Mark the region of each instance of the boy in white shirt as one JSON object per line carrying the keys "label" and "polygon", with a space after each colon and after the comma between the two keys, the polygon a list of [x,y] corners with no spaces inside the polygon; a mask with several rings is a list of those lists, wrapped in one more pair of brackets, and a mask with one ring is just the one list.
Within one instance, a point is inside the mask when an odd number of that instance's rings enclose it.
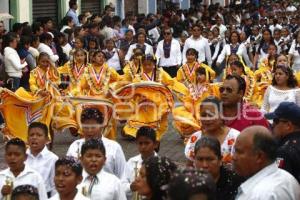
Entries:
{"label": "boy in white shirt", "polygon": [[125,173],[122,182],[123,187],[126,193],[127,199],[132,199],[133,192],[136,191],[136,187],[135,178],[137,177],[139,169],[141,168],[143,161],[144,160],[154,155],[156,155],[155,149],[157,148],[158,144],[157,140],[156,139],[156,134],[155,130],[149,127],[145,126],[143,126],[137,131],[136,140],[138,148],[140,154],[129,159],[126,164]]}
{"label": "boy in white shirt", "polygon": [[126,200],[126,196],[124,191],[122,187],[121,181],[114,175],[106,172],[102,169],[105,163],[106,159],[106,151],[102,140],[96,139],[90,139],[83,144],[81,150],[81,155],[80,160],[82,165],[84,169],[83,174],[83,179],[82,183],[78,187],[79,191],[83,191],[84,194],[89,197],[93,200]]}
{"label": "boy in white shirt", "polygon": [[0,172],[0,186],[1,190],[0,199],[7,196],[11,194],[13,189],[18,186],[28,184],[26,185],[31,185],[37,188],[39,195],[39,199],[43,200],[47,199],[47,196],[45,187],[44,182],[42,178],[39,173],[29,167],[29,166],[25,165],[26,155],[26,147],[24,142],[17,138],[15,138],[8,141],[5,146],[5,159],[7,164],[10,167]]}
{"label": "boy in white shirt", "polygon": [[59,193],[55,195],[51,198],[48,200],[63,200],[67,199],[78,200],[89,200],[89,198],[85,197],[80,190],[76,188],[78,184],[80,184],[82,180],[82,167],[80,163],[78,161],[71,157],[64,157],[66,158],[61,158],[55,162],[55,176],[54,180],[56,188],[58,192]]}
{"label": "boy in white shirt", "polygon": [[102,124],[105,120],[102,112],[95,108],[87,108],[82,111],[81,117],[82,129],[84,138],[74,141],[68,149],[67,156],[71,156],[79,159],[82,145],[86,141],[93,138],[96,139],[101,139],[105,147],[106,151],[106,156],[107,158],[104,166],[104,170],[115,175],[120,179],[121,179],[124,174],[125,167],[126,163],[125,157],[123,151],[121,147],[117,142],[104,137],[102,133],[105,128]]}
{"label": "boy in white shirt", "polygon": [[30,148],[26,150],[27,158],[25,163],[33,169],[37,171],[42,177],[44,181],[46,188],[48,198],[49,197],[53,196],[56,192],[54,184],[54,167],[55,163],[58,159],[57,155],[50,151],[48,149],[46,145],[49,141],[48,134],[48,128],[45,124],[38,122],[34,122],[29,125],[28,130],[28,144]]}

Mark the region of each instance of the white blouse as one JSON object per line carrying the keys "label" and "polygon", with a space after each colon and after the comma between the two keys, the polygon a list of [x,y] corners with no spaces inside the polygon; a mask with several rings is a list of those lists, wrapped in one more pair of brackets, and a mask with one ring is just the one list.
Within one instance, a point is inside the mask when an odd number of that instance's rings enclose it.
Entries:
{"label": "white blouse", "polygon": [[278,89],[271,85],[270,85],[267,89],[265,93],[263,103],[261,109],[262,113],[266,113],[273,112],[278,106],[281,102],[293,102],[297,104],[298,105],[300,105],[300,89],[297,88],[288,90],[282,90]]}
{"label": "white blouse", "polygon": [[[221,151],[223,158],[224,158],[229,155],[232,155],[233,153],[233,149],[236,139],[240,133],[238,130],[231,128],[230,129],[221,146]],[[196,142],[202,137],[202,133],[201,131],[197,131],[189,138],[187,143],[185,147],[185,157],[192,161],[194,160],[194,150]]]}

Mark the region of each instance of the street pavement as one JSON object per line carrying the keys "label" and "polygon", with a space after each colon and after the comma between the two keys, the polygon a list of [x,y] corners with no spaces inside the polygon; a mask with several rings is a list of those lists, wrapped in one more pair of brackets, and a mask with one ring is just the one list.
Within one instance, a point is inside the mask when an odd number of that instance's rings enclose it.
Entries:
{"label": "street pavement", "polygon": [[[172,125],[172,116],[169,116],[169,125],[168,130],[161,140],[159,155],[163,156],[167,156],[178,164],[182,166],[185,162],[183,141],[177,132]],[[53,151],[59,156],[63,156],[66,154],[67,150],[70,145],[76,138],[70,135],[67,130],[62,133],[56,133],[54,139]],[[122,137],[120,134],[121,127],[118,127],[118,131],[119,133],[117,139],[123,149],[127,161],[131,157],[137,155],[138,153],[137,147],[134,141],[130,141]],[[4,160],[4,144],[1,134],[0,139],[0,169],[7,168]]]}

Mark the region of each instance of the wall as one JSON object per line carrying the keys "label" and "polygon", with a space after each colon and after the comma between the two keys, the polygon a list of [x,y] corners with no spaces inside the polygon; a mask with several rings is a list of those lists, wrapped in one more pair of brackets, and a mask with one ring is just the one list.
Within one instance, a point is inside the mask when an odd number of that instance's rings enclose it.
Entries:
{"label": "wall", "polygon": [[[10,13],[9,10],[9,0],[0,0],[0,13]],[[9,30],[9,20],[7,19],[2,21],[5,23],[4,24],[6,30]]]}

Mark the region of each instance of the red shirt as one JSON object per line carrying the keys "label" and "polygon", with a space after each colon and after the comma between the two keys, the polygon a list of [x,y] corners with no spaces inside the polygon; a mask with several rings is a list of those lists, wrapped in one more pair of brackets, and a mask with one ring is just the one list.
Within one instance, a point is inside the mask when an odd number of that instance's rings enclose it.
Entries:
{"label": "red shirt", "polygon": [[225,125],[226,125],[231,128],[233,128],[239,131],[241,131],[246,128],[250,126],[256,125],[260,125],[265,127],[269,129],[270,127],[268,121],[265,119],[263,114],[256,108],[247,104],[243,104],[242,107],[235,117],[232,117],[235,119],[226,119],[226,117],[224,115],[225,121]]}

